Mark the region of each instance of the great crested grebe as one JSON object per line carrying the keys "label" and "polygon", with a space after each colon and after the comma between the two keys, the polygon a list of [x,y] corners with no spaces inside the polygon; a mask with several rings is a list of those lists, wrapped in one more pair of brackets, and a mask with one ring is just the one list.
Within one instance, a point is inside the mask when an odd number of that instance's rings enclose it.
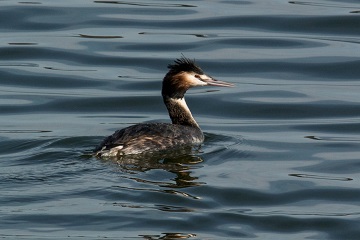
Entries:
{"label": "great crested grebe", "polygon": [[209,86],[230,87],[234,86],[233,84],[217,80],[205,74],[201,68],[195,64],[195,61],[184,57],[175,60],[173,64],[168,65],[169,70],[163,79],[162,90],[163,101],[167,108],[172,124],[166,123],[143,123],[134,125],[117,131],[109,137],[105,138],[101,144],[94,151],[97,157],[114,157],[147,152],[152,152],[174,148],[189,145],[200,145],[204,140],[204,136],[199,126],[193,117],[185,101],[184,95],[189,88],[200,86]]}

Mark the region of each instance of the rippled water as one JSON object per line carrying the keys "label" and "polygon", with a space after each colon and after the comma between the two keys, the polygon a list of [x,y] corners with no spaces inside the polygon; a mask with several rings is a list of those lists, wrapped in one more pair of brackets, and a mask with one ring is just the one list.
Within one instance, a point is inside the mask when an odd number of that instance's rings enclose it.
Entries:
{"label": "rippled water", "polygon": [[[271,239],[360,239],[360,149],[360,85],[359,81],[360,71],[360,4],[358,0],[300,1],[144,1],[5,1],[0,1],[0,207],[0,237],[7,239],[169,239],[183,238],[196,239],[225,239],[238,238]],[[161,80],[165,73],[167,65],[182,54],[195,59],[207,73],[219,79],[235,83],[235,88],[198,88],[188,92],[187,102],[206,135],[204,146],[193,154],[175,153],[171,156],[152,156],[124,161],[107,161],[94,158],[88,155],[92,148],[113,131],[140,122],[169,120],[160,95]]]}

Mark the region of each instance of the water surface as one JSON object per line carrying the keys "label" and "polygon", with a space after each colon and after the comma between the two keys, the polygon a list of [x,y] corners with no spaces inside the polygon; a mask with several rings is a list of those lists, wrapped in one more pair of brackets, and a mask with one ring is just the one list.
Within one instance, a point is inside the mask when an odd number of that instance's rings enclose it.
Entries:
{"label": "water surface", "polygon": [[[359,239],[360,114],[359,2],[355,0],[339,1],[144,1],[9,1],[0,1],[0,208],[0,236],[5,239],[175,239],[179,238],[200,239]],[[182,55],[195,59],[205,72],[221,80],[236,83],[236,88],[196,88],[187,93],[188,104],[206,136],[203,146],[191,153],[176,152],[170,156],[157,155],[119,161],[106,161],[89,156],[89,152],[105,137],[117,129],[141,122],[157,121],[170,122],[160,95],[161,81],[167,70],[165,66]]]}

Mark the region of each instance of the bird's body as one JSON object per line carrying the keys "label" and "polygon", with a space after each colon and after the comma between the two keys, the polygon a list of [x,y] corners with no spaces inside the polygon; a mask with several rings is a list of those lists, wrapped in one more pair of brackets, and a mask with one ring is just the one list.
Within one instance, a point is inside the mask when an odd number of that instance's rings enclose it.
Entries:
{"label": "bird's body", "polygon": [[106,138],[95,150],[95,155],[103,157],[113,157],[159,151],[185,146],[200,145],[204,140],[204,136],[199,126],[193,117],[185,101],[184,95],[189,88],[197,86],[218,86],[229,87],[233,86],[232,84],[216,80],[204,74],[200,67],[196,66],[194,61],[188,59],[184,57],[176,60],[174,65],[169,65],[169,71],[164,78],[163,82],[162,93],[163,99],[169,113],[172,123],[147,123],[137,124],[117,131],[112,135]]}
{"label": "bird's body", "polygon": [[102,145],[106,146],[106,151],[101,151],[101,156],[118,156],[143,153],[144,152],[151,152],[170,149],[180,146],[199,144],[203,143],[204,137],[200,129],[187,126],[163,123],[146,123],[142,124],[137,124],[117,131],[112,135],[106,138]]}

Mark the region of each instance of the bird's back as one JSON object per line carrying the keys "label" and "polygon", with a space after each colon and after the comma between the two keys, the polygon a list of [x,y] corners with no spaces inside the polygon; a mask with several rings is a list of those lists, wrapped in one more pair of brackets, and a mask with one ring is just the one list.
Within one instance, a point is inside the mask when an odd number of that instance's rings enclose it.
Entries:
{"label": "bird's back", "polygon": [[95,150],[97,156],[105,156],[112,157],[133,154],[138,154],[144,152],[152,152],[179,147],[186,145],[200,144],[203,142],[204,138],[203,134],[199,128],[181,125],[162,123],[146,123],[144,124],[138,124],[117,131],[112,135],[104,139],[104,140]]}

